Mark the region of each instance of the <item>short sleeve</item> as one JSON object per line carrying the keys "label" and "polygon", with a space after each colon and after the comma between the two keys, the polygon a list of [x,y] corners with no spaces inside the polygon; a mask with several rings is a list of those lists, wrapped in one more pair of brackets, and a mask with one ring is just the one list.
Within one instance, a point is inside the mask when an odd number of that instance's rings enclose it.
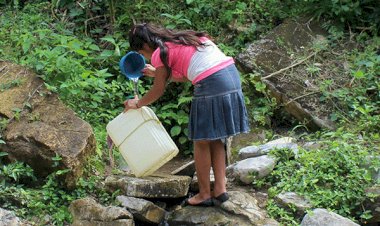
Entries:
{"label": "short sleeve", "polygon": [[160,54],[160,48],[157,48],[153,53],[151,58],[151,62],[154,67],[156,68],[164,66],[163,62],[161,61]]}

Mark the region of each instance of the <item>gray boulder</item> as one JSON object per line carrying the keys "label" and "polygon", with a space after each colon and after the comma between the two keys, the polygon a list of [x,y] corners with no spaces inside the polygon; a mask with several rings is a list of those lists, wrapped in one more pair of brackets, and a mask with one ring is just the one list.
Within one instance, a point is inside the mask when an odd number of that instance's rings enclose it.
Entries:
{"label": "gray boulder", "polygon": [[226,172],[228,178],[237,179],[246,184],[250,184],[257,178],[262,178],[266,176],[271,173],[274,168],[276,164],[276,160],[270,156],[264,155],[258,157],[248,158],[237,162],[227,167]]}
{"label": "gray boulder", "polygon": [[258,207],[258,201],[247,193],[236,191],[229,191],[230,199],[222,204],[221,206],[209,207],[186,206],[183,208],[179,208],[170,213],[167,222],[170,225],[200,225],[211,226],[220,225],[233,226],[237,225],[248,226],[279,226],[278,222],[268,217],[266,212]]}
{"label": "gray boulder", "polygon": [[166,211],[160,207],[151,202],[147,200],[138,198],[123,196],[117,196],[117,201],[120,202],[120,205],[126,208],[132,213],[135,218],[141,220],[141,221],[156,224],[158,224],[164,221],[166,215]]}
{"label": "gray boulder", "polygon": [[341,216],[333,212],[329,212],[329,211],[325,209],[318,208],[311,211],[313,212],[306,214],[301,223],[301,226],[353,226],[359,226],[359,224],[357,224],[347,218]]}
{"label": "gray boulder", "polygon": [[283,192],[285,193],[281,193],[275,197],[275,200],[278,205],[284,208],[292,211],[293,207],[295,210],[296,217],[302,218],[307,210],[312,208],[312,205],[308,199],[294,192]]}
{"label": "gray boulder", "polygon": [[[92,128],[88,123],[81,119],[70,109],[63,104],[59,99],[57,95],[52,93],[45,88],[44,83],[37,75],[20,66],[0,61],[0,68],[4,68],[0,73],[0,86],[9,87],[5,84],[15,84],[0,92],[0,98],[2,101],[0,107],[0,117],[9,121],[3,133],[3,138],[6,144],[0,145],[0,150],[8,153],[8,158],[13,161],[14,160],[25,162],[33,168],[37,176],[42,178],[55,171],[60,170],[69,170],[66,174],[62,175],[62,179],[68,187],[73,187],[77,179],[81,177],[83,173],[83,167],[89,156],[95,153],[96,148],[96,144]],[[62,159],[57,166],[52,159],[52,158],[58,156]]]}
{"label": "gray boulder", "polygon": [[92,198],[89,197],[73,201],[70,205],[69,210],[73,217],[73,221],[72,226],[134,226],[134,222],[132,214],[124,208],[112,206],[106,207],[98,203]]}
{"label": "gray boulder", "polygon": [[[271,95],[276,98],[277,103],[283,106],[287,112],[312,130],[317,130],[321,128],[332,129],[336,127],[329,117],[333,109],[331,104],[325,104],[321,103],[319,89],[317,84],[322,78],[309,73],[305,67],[300,66],[303,61],[299,60],[295,60],[296,57],[301,58],[305,61],[316,55],[315,51],[311,54],[306,50],[312,46],[321,46],[325,45],[327,32],[322,29],[318,23],[308,21],[310,18],[301,18],[296,21],[291,19],[287,20],[278,26],[262,39],[254,43],[248,45],[245,51],[241,52],[236,58],[238,64],[245,73],[255,73],[261,76],[260,80],[265,83],[269,90]],[[321,70],[322,64],[318,62],[313,66],[317,70]],[[299,57],[302,55],[308,55],[308,57]],[[333,76],[329,79],[338,79]],[[292,73],[287,73],[289,68]]]}
{"label": "gray boulder", "polygon": [[25,222],[16,216],[13,212],[6,210],[2,208],[0,208],[0,226],[30,226],[32,225],[27,222]]}
{"label": "gray boulder", "polygon": [[254,146],[248,146],[241,149],[239,151],[238,155],[240,159],[244,159],[252,157],[255,157],[268,154],[271,150],[287,148],[293,151],[293,152],[296,156],[298,153],[298,146],[295,142],[294,144],[294,139],[290,137],[284,137],[279,139],[273,140],[262,145]]}

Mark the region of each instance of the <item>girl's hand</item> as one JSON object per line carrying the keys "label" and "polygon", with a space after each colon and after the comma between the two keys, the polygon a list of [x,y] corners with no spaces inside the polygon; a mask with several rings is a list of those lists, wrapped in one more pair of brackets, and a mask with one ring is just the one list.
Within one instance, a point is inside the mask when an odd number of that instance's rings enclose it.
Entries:
{"label": "girl's hand", "polygon": [[146,64],[144,69],[142,70],[143,74],[149,77],[155,77],[155,73],[156,69],[150,64]]}
{"label": "girl's hand", "polygon": [[124,112],[125,112],[129,110],[130,109],[138,109],[140,106],[138,104],[139,99],[137,95],[136,95],[134,99],[129,99],[125,101],[124,102],[124,107],[125,105]]}

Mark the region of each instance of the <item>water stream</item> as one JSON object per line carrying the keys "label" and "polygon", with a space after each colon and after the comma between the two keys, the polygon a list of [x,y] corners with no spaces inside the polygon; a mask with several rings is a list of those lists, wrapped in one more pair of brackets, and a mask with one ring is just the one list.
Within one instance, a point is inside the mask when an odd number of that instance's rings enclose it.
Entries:
{"label": "water stream", "polygon": [[139,77],[132,78],[131,76],[130,80],[132,80],[134,88],[134,96],[138,96],[138,85]]}

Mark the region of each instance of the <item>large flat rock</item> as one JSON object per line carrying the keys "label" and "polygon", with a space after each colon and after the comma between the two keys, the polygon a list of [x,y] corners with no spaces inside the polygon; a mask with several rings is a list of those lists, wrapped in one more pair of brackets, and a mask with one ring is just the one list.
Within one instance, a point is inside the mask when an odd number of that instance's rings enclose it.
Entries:
{"label": "large flat rock", "polygon": [[187,195],[189,187],[191,181],[191,177],[187,176],[181,176],[162,174],[157,173],[147,177],[139,178],[129,175],[115,175],[107,177],[105,183],[106,189],[111,192],[113,192],[117,190],[121,190],[122,195],[134,197],[145,198],[174,198],[183,197]]}

